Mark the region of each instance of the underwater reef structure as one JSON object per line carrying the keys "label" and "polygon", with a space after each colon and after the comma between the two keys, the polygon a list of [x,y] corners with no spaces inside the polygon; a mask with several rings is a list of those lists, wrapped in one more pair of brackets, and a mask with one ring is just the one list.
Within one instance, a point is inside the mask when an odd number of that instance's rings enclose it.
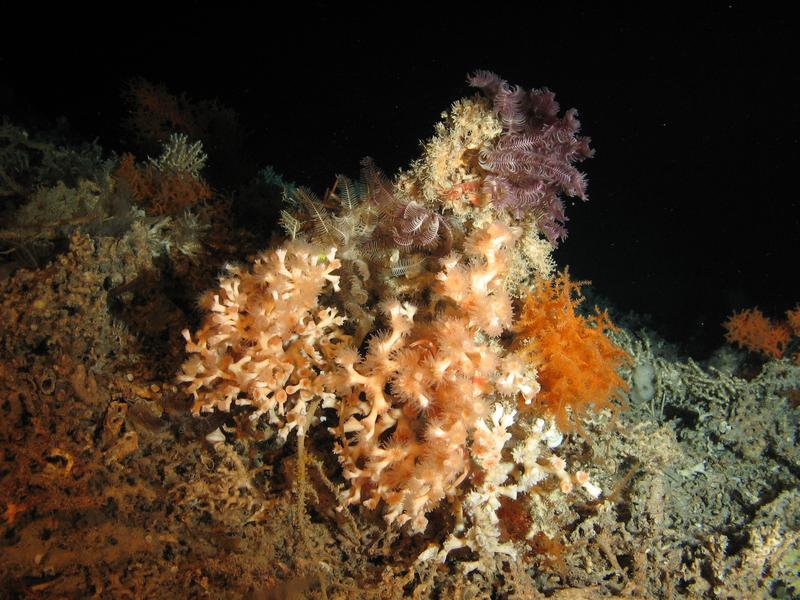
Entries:
{"label": "underwater reef structure", "polygon": [[[640,325],[635,316],[585,307],[584,287],[556,265],[552,251],[566,236],[565,198],[587,199],[587,178],[576,166],[594,153],[572,109],[562,113],[552,91],[511,86],[495,74],[480,70],[467,78],[478,93],[454,102],[410,166],[390,178],[365,157],[358,180],[339,175],[323,196],[284,181],[270,168],[231,194],[205,177],[206,162],[215,159],[198,124],[231,112],[211,103],[196,103],[141,80],[131,82],[133,127],[161,148],[159,158],[104,157],[99,147],[65,148],[4,121],[0,131],[0,197],[6,199],[0,303],[7,322],[0,330],[0,513],[0,593],[12,598],[68,597],[437,598],[790,598],[800,592],[800,454],[798,440],[797,308],[784,324],[769,323],[757,310],[730,317],[727,338],[759,356],[725,346],[705,364],[698,364]],[[254,200],[274,204],[282,231],[269,242],[236,220]]]}

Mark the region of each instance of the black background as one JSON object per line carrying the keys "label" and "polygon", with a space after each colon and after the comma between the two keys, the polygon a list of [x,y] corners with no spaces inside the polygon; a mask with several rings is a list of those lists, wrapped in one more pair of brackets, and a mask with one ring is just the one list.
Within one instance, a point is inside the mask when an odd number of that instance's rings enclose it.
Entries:
{"label": "black background", "polygon": [[125,81],[137,75],[195,99],[214,98],[237,111],[248,135],[248,159],[258,166],[272,165],[288,179],[322,192],[337,172],[357,176],[360,158],[368,154],[389,174],[419,155],[419,143],[453,100],[471,93],[464,76],[475,69],[491,69],[513,84],[553,89],[563,109],[577,107],[585,135],[591,136],[596,157],[582,164],[589,178],[589,202],[568,202],[569,236],[557,252],[558,261],[622,309],[651,314],[656,329],[700,357],[722,342],[721,322],[732,310],[756,305],[775,318],[800,301],[797,255],[800,209],[794,177],[798,170],[800,128],[796,30],[779,8],[732,3],[654,4],[561,3],[550,5],[499,3],[467,10],[464,3],[437,6],[387,3],[343,10],[338,3],[223,5],[209,7],[192,2],[167,4],[116,4],[88,10],[30,8],[14,17],[6,15],[0,57],[0,112],[24,127],[45,124],[63,114],[84,139],[96,138],[106,150],[124,151],[129,141],[121,125],[126,110],[119,94]]}

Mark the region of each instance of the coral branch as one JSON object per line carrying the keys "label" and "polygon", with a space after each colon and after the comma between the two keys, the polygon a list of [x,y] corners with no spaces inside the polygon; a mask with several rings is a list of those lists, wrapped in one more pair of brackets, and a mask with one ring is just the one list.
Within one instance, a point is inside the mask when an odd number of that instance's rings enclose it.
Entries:
{"label": "coral branch", "polygon": [[218,410],[229,411],[234,404],[255,407],[249,418],[254,420],[266,413],[284,440],[292,429],[304,424],[307,405],[314,399],[321,399],[324,407],[333,405],[335,398],[327,388],[327,369],[340,345],[349,340],[339,329],[344,320],[332,307],[317,307],[318,297],[329,283],[338,290],[338,276],[332,274],[340,265],[333,248],[326,251],[295,240],[275,250],[262,253],[249,271],[229,266],[229,274],[221,279],[219,290],[206,295],[203,303],[210,314],[194,337],[187,329],[183,331],[189,356],[177,378],[195,398],[193,412]]}

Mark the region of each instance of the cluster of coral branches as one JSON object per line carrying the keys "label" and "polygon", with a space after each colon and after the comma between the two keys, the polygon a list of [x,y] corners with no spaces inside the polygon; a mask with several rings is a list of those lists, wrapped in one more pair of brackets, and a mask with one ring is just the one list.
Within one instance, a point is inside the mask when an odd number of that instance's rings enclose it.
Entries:
{"label": "cluster of coral branches", "polygon": [[[260,254],[250,268],[232,268],[201,302],[208,315],[194,336],[184,330],[189,356],[178,378],[195,397],[194,412],[245,410],[253,421],[264,417],[282,439],[324,422],[330,432],[346,486],[340,503],[381,511],[387,523],[419,534],[426,530],[431,512],[449,505],[457,520],[445,545],[426,552],[421,558],[446,557],[452,549],[467,546],[480,555],[516,556],[515,540],[502,539],[497,514],[501,499],[570,494],[577,485],[593,498],[601,493],[584,471],[568,472],[565,461],[554,453],[567,431],[574,432],[588,408],[610,408],[623,383],[615,371],[626,358],[602,333],[610,324],[605,318],[585,319],[575,311],[581,300],[565,275],[552,281],[552,247],[564,233],[560,193],[585,197],[585,180],[571,163],[590,155],[587,139],[578,137],[574,110],[561,117],[549,91],[523,92],[482,71],[469,79],[485,93],[457,102],[411,168],[390,181],[367,159],[360,184],[340,177],[322,200],[307,190],[296,190],[282,216],[289,240]],[[527,535],[543,530],[539,521]],[[549,477],[556,486],[540,486]],[[468,570],[486,563],[470,562]]]}

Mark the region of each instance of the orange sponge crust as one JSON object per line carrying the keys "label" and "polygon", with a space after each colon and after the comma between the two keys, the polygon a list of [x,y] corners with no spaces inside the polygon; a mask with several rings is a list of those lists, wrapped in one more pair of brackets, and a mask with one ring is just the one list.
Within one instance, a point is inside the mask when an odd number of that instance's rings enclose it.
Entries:
{"label": "orange sponge crust", "polygon": [[611,341],[603,331],[615,330],[606,313],[599,311],[588,319],[575,312],[584,299],[580,294],[580,283],[571,281],[566,271],[556,277],[538,282],[534,291],[527,296],[515,328],[517,343],[537,368],[541,390],[533,404],[526,406],[520,404],[521,410],[537,411],[552,416],[562,432],[581,429],[577,420],[590,410],[615,409],[624,403],[623,392],[628,388],[616,370],[631,360],[630,356]]}

